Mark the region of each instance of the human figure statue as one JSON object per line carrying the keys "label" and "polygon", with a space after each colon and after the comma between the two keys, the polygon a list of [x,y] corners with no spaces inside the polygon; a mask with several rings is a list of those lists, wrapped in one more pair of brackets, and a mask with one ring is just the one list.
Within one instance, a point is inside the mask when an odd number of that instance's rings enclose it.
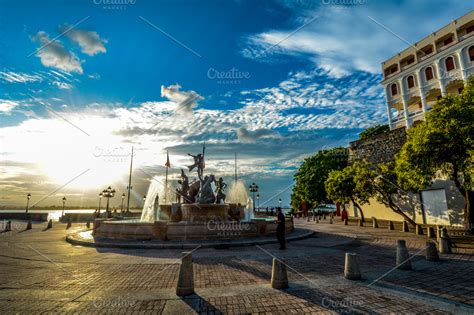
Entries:
{"label": "human figure statue", "polygon": [[215,182],[215,178],[212,174],[208,176],[206,176],[200,180],[200,189],[198,199],[198,203],[203,204],[208,204],[215,203],[216,198],[215,197],[214,193],[211,186],[212,182]]}
{"label": "human figure statue", "polygon": [[217,204],[224,203],[225,201],[226,195],[224,192],[224,191],[227,186],[227,184],[223,182],[223,178],[221,176],[217,182],[216,180],[216,191],[215,189],[216,197],[216,202]]}
{"label": "human figure statue", "polygon": [[194,164],[189,166],[188,167],[190,172],[195,168],[197,168],[197,173],[199,178],[201,179],[203,175],[204,163],[204,158],[203,154],[191,155],[193,154],[188,153],[189,156],[193,157],[194,161]]}
{"label": "human figure statue", "polygon": [[[179,190],[177,190],[177,194],[179,194],[181,198],[182,197],[183,201],[183,203],[188,203],[188,199],[189,183],[188,177],[185,174],[183,169],[181,169],[181,178],[178,182],[181,186]],[[180,202],[181,199],[180,197],[178,202]]]}

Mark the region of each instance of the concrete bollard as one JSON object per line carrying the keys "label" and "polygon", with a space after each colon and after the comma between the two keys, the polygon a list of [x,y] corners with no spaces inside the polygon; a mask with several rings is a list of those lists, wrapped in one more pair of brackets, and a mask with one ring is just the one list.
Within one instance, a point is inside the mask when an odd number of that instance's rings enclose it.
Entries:
{"label": "concrete bollard", "polygon": [[372,223],[374,224],[372,224],[374,229],[377,228],[379,228],[378,223],[376,218],[374,216]]}
{"label": "concrete bollard", "polygon": [[359,227],[363,227],[363,223],[361,219],[358,220],[358,225]]}
{"label": "concrete bollard", "polygon": [[450,254],[452,253],[451,249],[451,245],[447,231],[446,227],[441,230],[441,236],[439,242],[439,252],[443,254]]}
{"label": "concrete bollard", "polygon": [[408,260],[409,256],[408,249],[407,251],[405,240],[398,240],[397,242],[396,263],[398,269],[406,270],[410,270],[411,268],[411,262],[412,261]]}
{"label": "concrete bollard", "polygon": [[183,252],[182,254],[181,263],[179,271],[178,281],[176,291],[176,295],[181,296],[185,296],[194,294],[194,278],[193,273],[192,252]]}
{"label": "concrete bollard", "polygon": [[283,259],[281,259],[273,258],[272,269],[271,283],[271,287],[275,289],[283,289],[288,288],[288,280],[287,275],[286,266]]}
{"label": "concrete bollard", "polygon": [[313,222],[317,220],[316,215],[313,214]]}
{"label": "concrete bollard", "polygon": [[71,228],[72,224],[70,216],[67,220],[67,224],[66,229],[67,229]]}
{"label": "concrete bollard", "polygon": [[348,225],[348,219],[346,219],[348,218],[344,219],[344,225]]}
{"label": "concrete bollard", "polygon": [[90,228],[90,221],[87,221],[86,224],[86,228]]}
{"label": "concrete bollard", "polygon": [[408,225],[406,221],[403,221],[402,228],[402,232],[409,232],[409,230]]}
{"label": "concrete bollard", "polygon": [[319,220],[317,216],[316,219],[316,223],[319,223]]}
{"label": "concrete bollard", "polygon": [[26,230],[31,230],[32,228],[32,222],[33,221],[29,220],[26,227]]}
{"label": "concrete bollard", "polygon": [[53,223],[51,218],[48,222],[47,227],[47,229],[49,229],[53,227]]}
{"label": "concrete bollard", "polygon": [[11,225],[11,221],[7,221],[5,225],[4,231],[11,231],[12,229]]}
{"label": "concrete bollard", "polygon": [[326,215],[324,213],[323,218],[323,220],[326,220]]}
{"label": "concrete bollard", "polygon": [[354,253],[345,253],[345,259],[344,276],[346,279],[353,280],[360,280],[361,278],[361,274],[359,268],[357,259],[357,255]]}
{"label": "concrete bollard", "polygon": [[417,235],[421,235],[425,234],[423,232],[422,226],[417,224],[416,226],[415,233]]}
{"label": "concrete bollard", "polygon": [[307,222],[310,222],[310,218],[311,217],[307,216]]}
{"label": "concrete bollard", "polygon": [[435,244],[433,241],[430,241],[426,242],[426,256],[425,256],[427,261],[438,261],[439,259],[438,252]]}
{"label": "concrete bollard", "polygon": [[331,218],[330,217],[329,224],[333,224],[333,219]]}
{"label": "concrete bollard", "polygon": [[394,226],[392,221],[389,221],[388,230],[394,230]]}
{"label": "concrete bollard", "polygon": [[427,230],[427,237],[430,238],[434,238],[435,236],[435,232],[433,227],[428,227]]}

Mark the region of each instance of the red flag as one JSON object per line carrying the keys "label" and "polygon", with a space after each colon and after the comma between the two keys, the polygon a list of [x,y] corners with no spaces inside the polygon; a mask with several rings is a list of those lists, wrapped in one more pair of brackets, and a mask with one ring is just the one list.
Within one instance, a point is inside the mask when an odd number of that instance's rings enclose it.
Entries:
{"label": "red flag", "polygon": [[167,160],[165,164],[165,166],[169,168],[171,165],[170,164],[168,150],[167,152]]}

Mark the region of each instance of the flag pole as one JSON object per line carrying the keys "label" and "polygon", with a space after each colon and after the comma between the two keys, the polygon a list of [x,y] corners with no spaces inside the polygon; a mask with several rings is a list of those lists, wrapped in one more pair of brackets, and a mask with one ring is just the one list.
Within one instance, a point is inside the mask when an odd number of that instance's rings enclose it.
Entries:
{"label": "flag pole", "polygon": [[235,152],[235,160],[234,175],[235,185],[237,182],[237,152]]}
{"label": "flag pole", "polygon": [[131,184],[132,174],[133,155],[133,145],[132,147],[131,160],[130,165],[129,178],[129,182],[127,188],[128,192],[127,203],[127,213],[129,213],[130,201],[130,192],[132,188]]}
{"label": "flag pole", "polygon": [[167,150],[167,160],[165,166],[166,166],[165,173],[165,186],[164,199],[164,203],[167,203],[167,199],[168,183],[168,170],[170,166],[169,156],[169,152]]}

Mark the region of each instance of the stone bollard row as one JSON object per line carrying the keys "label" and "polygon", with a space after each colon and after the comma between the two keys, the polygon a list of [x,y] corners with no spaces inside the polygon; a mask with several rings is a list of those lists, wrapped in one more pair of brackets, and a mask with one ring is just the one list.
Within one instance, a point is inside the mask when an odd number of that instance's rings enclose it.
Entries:
{"label": "stone bollard row", "polygon": [[358,264],[357,255],[354,253],[345,253],[345,259],[344,276],[346,279],[353,280],[359,280],[361,279],[361,275]]}
{"label": "stone bollard row", "polygon": [[425,253],[426,251],[426,256],[425,256],[427,261],[439,261],[439,258],[438,251],[434,242],[433,241],[429,241],[427,242],[426,243],[426,248]]}
{"label": "stone bollard row", "polygon": [[271,283],[271,287],[275,289],[283,289],[288,288],[288,280],[285,262],[281,257],[281,259],[273,258],[272,267]]}
{"label": "stone bollard row", "polygon": [[409,232],[408,223],[405,221],[403,221],[402,228],[402,232]]}
{"label": "stone bollard row", "polygon": [[377,228],[379,228],[377,220],[374,216],[373,218],[373,222],[372,220],[373,225],[372,223],[374,229]]}
{"label": "stone bollard row", "polygon": [[407,249],[405,240],[398,240],[397,242],[396,263],[398,269],[405,270],[410,270],[411,268],[411,261],[407,259],[409,259],[409,254]]}
{"label": "stone bollard row", "polygon": [[439,242],[439,252],[443,254],[452,254],[451,245],[449,238],[446,227],[441,230],[441,236]]}
{"label": "stone bollard row", "polygon": [[178,281],[176,289],[176,295],[181,296],[185,296],[194,294],[194,278],[193,273],[192,252],[183,252],[182,254],[181,263],[179,271]]}

